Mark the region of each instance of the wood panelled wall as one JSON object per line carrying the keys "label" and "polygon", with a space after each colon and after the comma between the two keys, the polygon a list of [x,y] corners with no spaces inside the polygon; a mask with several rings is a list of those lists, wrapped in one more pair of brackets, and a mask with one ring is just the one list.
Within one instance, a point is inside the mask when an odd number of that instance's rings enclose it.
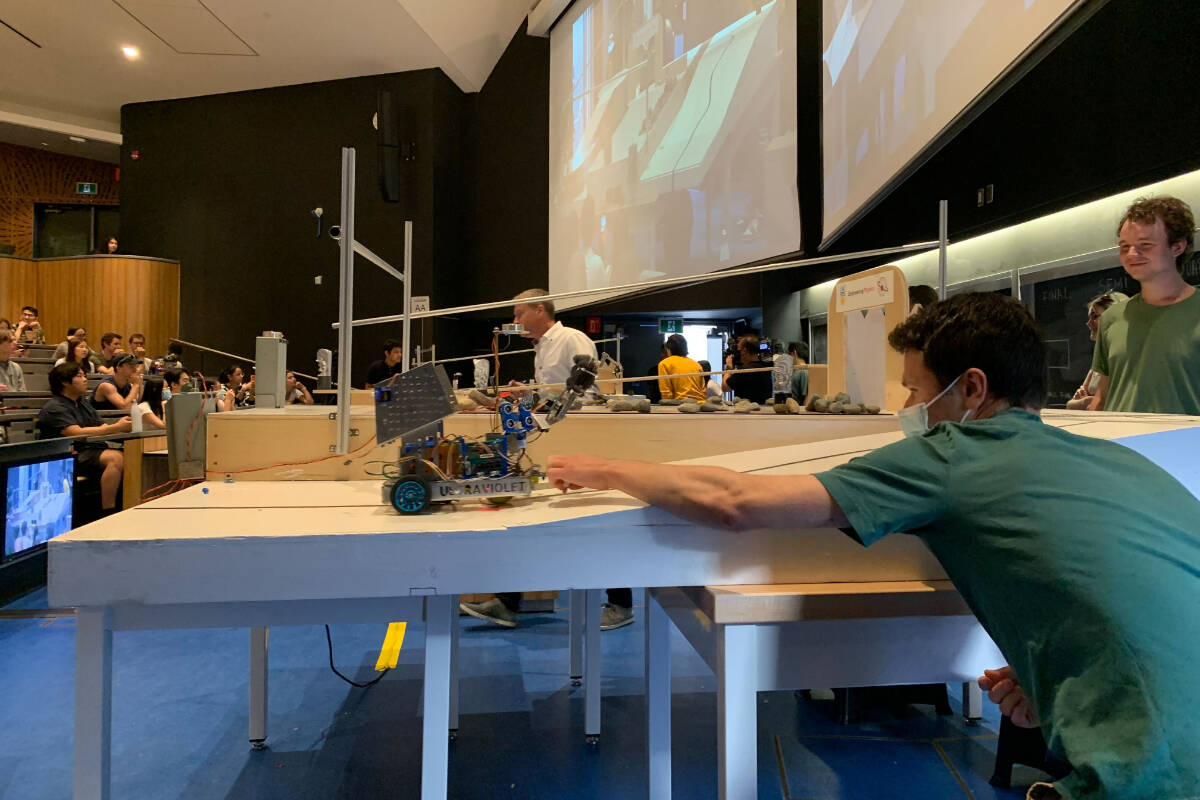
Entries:
{"label": "wood panelled wall", "polygon": [[[119,200],[118,181],[118,168],[113,164],[7,144],[0,142],[0,244],[13,244],[17,256],[32,257],[34,236],[34,203],[64,203],[86,205],[117,205]],[[93,197],[75,194],[76,182],[94,182],[98,184],[98,194]]]}
{"label": "wood panelled wall", "polygon": [[178,335],[179,319],[179,263],[128,256],[86,256],[68,259],[32,260],[0,256],[0,314],[15,323],[22,305],[38,307],[47,342],[54,343],[62,341],[69,326],[84,325],[95,348],[104,332],[113,331],[127,337],[133,333],[143,333],[147,338],[147,348],[153,356],[164,353],[169,339]]}

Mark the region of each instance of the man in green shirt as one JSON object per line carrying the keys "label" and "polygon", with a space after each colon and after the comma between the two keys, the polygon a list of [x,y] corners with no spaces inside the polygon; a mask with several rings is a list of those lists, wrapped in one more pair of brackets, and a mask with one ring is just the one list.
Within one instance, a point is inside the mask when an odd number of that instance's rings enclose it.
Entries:
{"label": "man in green shirt", "polygon": [[1113,305],[1100,319],[1092,369],[1102,376],[1091,410],[1200,414],[1200,294],[1182,278],[1181,269],[1193,252],[1194,216],[1186,203],[1173,197],[1156,197],[1138,200],[1127,210],[1118,229],[1119,257],[1128,275],[1140,283],[1140,292],[1125,303]]}
{"label": "man in green shirt", "polygon": [[1200,797],[1200,717],[1193,712],[1192,680],[1200,653],[1200,500],[1162,469],[1129,448],[1044,425],[1038,416],[1046,393],[1046,352],[1031,318],[1018,301],[976,292],[939,303],[907,319],[890,334],[891,346],[904,353],[904,383],[910,394],[901,418],[907,438],[817,475],[771,476],[745,475],[714,467],[668,467],[579,455],[549,459],[549,477],[555,486],[618,489],[697,523],[734,529],[839,527],[866,546],[889,534],[908,532],[924,540],[1005,656],[1043,727],[1050,749],[1075,769],[1053,787],[1040,786],[1037,797],[1151,799]]}

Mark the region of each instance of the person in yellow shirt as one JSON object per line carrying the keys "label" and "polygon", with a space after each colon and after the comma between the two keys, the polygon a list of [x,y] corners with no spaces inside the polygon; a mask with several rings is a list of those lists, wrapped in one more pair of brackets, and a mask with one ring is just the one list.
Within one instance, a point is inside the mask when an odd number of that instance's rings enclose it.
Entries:
{"label": "person in yellow shirt", "polygon": [[[686,339],[680,334],[672,334],[666,341],[665,347],[669,355],[658,363],[657,373],[660,377],[658,383],[663,399],[671,399],[688,400],[702,403],[706,401],[705,379],[694,374],[704,371],[697,362],[687,357],[688,349]],[[673,375],[694,375],[691,377],[661,377]]]}

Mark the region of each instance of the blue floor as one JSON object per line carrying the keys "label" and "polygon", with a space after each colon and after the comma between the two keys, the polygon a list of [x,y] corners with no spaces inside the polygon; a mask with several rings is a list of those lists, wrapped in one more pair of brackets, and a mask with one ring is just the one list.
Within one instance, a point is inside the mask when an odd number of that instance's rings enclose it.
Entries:
{"label": "blue floor", "polygon": [[[248,631],[244,630],[119,632],[114,635],[113,798],[240,798],[296,800],[335,798],[418,798],[420,787],[422,627],[411,622],[397,668],[369,690],[352,688],[330,673],[323,627],[273,628],[270,635],[268,750],[250,751],[247,742]],[[583,742],[583,690],[569,686],[566,612],[524,615],[518,630],[506,631],[464,616],[460,646],[462,729],[450,748],[450,798],[576,799],[645,797],[643,658],[644,632],[640,607],[635,625],[603,634],[603,734],[597,747]],[[999,718],[986,700],[983,724],[967,725],[958,714],[940,718],[927,706],[870,710],[861,723],[842,727],[833,720],[832,701],[809,700],[791,691],[759,694],[759,797],[784,800],[882,800],[888,798],[1019,798],[1039,773],[1017,767],[1012,791],[989,786]],[[60,800],[70,796],[74,673],[73,618],[0,621],[0,798]],[[687,800],[716,798],[716,698],[714,677],[678,634],[673,643],[673,796]],[[339,625],[332,628],[336,663],[342,672],[359,681],[370,680],[385,630],[383,625]],[[27,596],[8,608],[42,608],[45,591]],[[958,712],[956,686],[950,696]]]}

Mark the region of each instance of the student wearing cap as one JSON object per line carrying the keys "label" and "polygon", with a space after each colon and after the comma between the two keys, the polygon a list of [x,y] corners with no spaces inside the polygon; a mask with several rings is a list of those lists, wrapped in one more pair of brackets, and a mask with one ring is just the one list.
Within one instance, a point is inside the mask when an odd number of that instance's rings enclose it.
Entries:
{"label": "student wearing cap", "polygon": [[111,363],[113,372],[99,383],[92,395],[92,406],[98,410],[130,410],[140,401],[144,382],[137,373],[138,360],[130,353],[120,353],[114,357]]}

